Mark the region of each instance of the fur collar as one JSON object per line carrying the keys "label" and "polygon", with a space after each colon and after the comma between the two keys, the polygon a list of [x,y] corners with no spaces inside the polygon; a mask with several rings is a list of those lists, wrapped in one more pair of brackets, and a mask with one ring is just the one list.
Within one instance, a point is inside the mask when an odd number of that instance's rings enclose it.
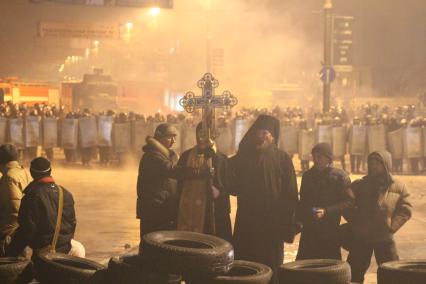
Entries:
{"label": "fur collar", "polygon": [[146,140],[147,144],[148,145],[154,148],[160,152],[163,155],[169,159],[170,159],[171,155],[175,154],[174,153],[173,151],[168,149],[159,142],[158,140],[151,136],[147,136]]}

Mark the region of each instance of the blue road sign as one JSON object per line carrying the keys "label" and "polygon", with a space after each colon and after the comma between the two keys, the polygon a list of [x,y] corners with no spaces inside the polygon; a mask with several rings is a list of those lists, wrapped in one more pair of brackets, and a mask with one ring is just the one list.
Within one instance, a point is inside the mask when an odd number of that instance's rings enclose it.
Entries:
{"label": "blue road sign", "polygon": [[323,67],[320,72],[320,79],[325,83],[330,83],[334,81],[336,77],[336,73],[334,69],[331,67]]}

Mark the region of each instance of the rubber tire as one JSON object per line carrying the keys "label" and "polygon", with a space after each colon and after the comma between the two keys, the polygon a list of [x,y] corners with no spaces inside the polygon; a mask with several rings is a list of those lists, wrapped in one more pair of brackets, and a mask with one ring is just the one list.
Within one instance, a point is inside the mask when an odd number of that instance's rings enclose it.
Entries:
{"label": "rubber tire", "polygon": [[238,260],[235,260],[232,268],[227,274],[219,276],[215,278],[207,280],[203,283],[212,284],[231,284],[229,283],[238,284],[268,284],[272,277],[272,269],[266,265],[254,262]]}
{"label": "rubber tire", "polygon": [[127,255],[119,257],[114,257],[110,259],[108,266],[108,279],[111,284],[115,283],[128,284],[138,284],[142,283],[147,284],[180,284],[182,277],[175,275],[168,275],[168,279],[166,279],[160,275],[147,271],[144,267],[144,259],[140,256],[136,254],[131,255]]}
{"label": "rubber tire", "polygon": [[279,275],[280,283],[287,284],[338,284],[349,284],[351,281],[351,270],[349,264],[346,262],[338,260],[326,259],[316,259],[314,260],[302,260],[288,263],[281,265]]}
{"label": "rubber tire", "polygon": [[378,284],[392,284],[397,283],[422,284],[426,283],[426,260],[400,260],[398,261],[393,261],[382,264],[378,269],[377,274]]}
{"label": "rubber tire", "polygon": [[0,257],[0,283],[5,284],[15,284],[26,283],[30,282],[33,277],[32,265],[31,261],[28,260],[22,257]]}
{"label": "rubber tire", "polygon": [[33,259],[36,279],[43,284],[55,284],[59,283],[64,284],[87,283],[93,276],[95,272],[106,269],[106,267],[96,262],[83,258],[68,255],[59,253],[44,253],[34,256]]}
{"label": "rubber tire", "polygon": [[232,264],[234,260],[234,251],[232,245],[228,242],[215,236],[183,231],[159,231],[144,235],[142,242],[142,253],[145,259],[147,259],[146,266],[150,265],[151,269],[164,273],[183,275],[185,279],[188,276],[201,275],[211,277],[225,274],[232,268]]}

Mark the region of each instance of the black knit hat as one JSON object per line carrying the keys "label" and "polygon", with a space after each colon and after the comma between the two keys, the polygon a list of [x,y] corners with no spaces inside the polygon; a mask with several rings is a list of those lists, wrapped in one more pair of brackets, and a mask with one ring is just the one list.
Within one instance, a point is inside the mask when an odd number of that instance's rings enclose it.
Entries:
{"label": "black knit hat", "polygon": [[18,158],[18,151],[16,147],[12,144],[4,144],[0,146],[0,164],[5,164],[12,161],[16,161]]}
{"label": "black knit hat", "polygon": [[330,159],[331,162],[333,159],[333,154],[331,146],[329,143],[319,143],[315,145],[312,150],[312,154],[317,153],[322,155]]}
{"label": "black knit hat", "polygon": [[50,161],[43,157],[37,157],[31,161],[30,169],[31,173],[38,175],[50,175],[51,171],[51,165]]}

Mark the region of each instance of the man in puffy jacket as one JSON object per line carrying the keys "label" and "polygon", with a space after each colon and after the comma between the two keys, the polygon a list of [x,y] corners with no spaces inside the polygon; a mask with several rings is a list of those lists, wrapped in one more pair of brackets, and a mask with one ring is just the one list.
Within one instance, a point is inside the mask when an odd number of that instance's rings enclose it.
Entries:
{"label": "man in puffy jacket", "polygon": [[392,159],[390,153],[385,151],[371,153],[368,157],[368,174],[361,179],[357,180],[352,183],[352,189],[355,196],[355,206],[343,214],[348,221],[352,234],[352,238],[349,250],[348,261],[352,270],[352,281],[362,283],[364,279],[364,275],[370,264],[373,250],[378,264],[399,259],[394,239],[394,234],[410,219],[412,207],[409,200],[409,194],[405,185],[393,177],[390,173],[392,166]]}
{"label": "man in puffy jacket", "polygon": [[[57,221],[59,201],[59,187],[55,182],[51,175],[51,164],[46,158],[39,157],[32,160],[30,168],[30,173],[34,180],[26,187],[19,211],[18,218],[19,226],[12,238],[11,244],[7,248],[6,252],[8,256],[16,256],[21,254],[26,246],[30,246],[35,252],[52,244]],[[59,235],[55,249],[58,252],[84,257],[84,249],[81,244],[73,240],[76,225],[76,221],[73,196],[69,191],[63,188],[63,210]],[[79,251],[75,251],[78,246]]]}
{"label": "man in puffy jacket", "polygon": [[158,126],[155,131],[154,137],[148,136],[146,140],[146,145],[143,147],[144,155],[140,162],[138,179],[137,184],[137,218],[140,219],[140,236],[154,231],[175,229],[176,225],[177,198],[176,193],[177,188],[176,173],[176,165],[178,160],[178,156],[171,148],[175,142],[177,134],[177,130],[172,124],[164,123]]}
{"label": "man in puffy jacket", "polygon": [[18,227],[18,214],[21,201],[25,187],[29,184],[30,180],[29,175],[22,165],[18,161],[18,151],[14,145],[10,144],[4,144],[0,146],[0,168],[1,172],[0,185],[0,257],[5,255],[4,249],[13,234]]}

